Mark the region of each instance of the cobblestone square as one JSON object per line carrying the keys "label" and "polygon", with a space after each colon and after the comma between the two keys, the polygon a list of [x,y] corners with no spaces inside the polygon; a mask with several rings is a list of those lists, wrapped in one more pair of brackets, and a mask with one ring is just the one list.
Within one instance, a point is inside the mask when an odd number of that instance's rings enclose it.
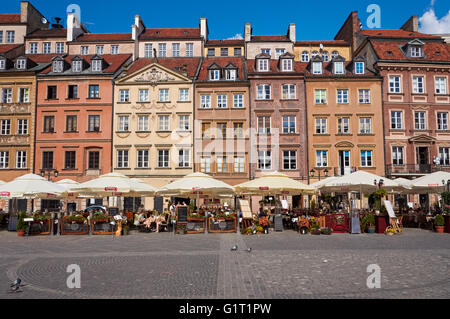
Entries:
{"label": "cobblestone square", "polygon": [[[372,234],[353,235],[341,234],[314,236],[309,235],[301,236],[292,231],[253,236],[245,236],[238,234],[208,234],[177,236],[170,233],[144,234],[133,232],[128,236],[115,238],[111,236],[67,236],[18,238],[16,233],[0,232],[0,298],[23,299],[58,298],[107,299],[111,298],[206,299],[238,299],[273,298],[278,299],[309,298],[450,298],[450,236],[417,229],[406,229],[402,235],[392,236]],[[381,267],[381,289],[369,289],[366,284],[368,276],[367,267],[372,263]],[[81,289],[69,289],[66,284],[68,276],[67,265],[78,264],[81,270]],[[20,277],[25,285],[22,292],[14,294],[8,293],[9,285],[16,277]],[[230,251],[234,245],[238,245],[238,252]]]}

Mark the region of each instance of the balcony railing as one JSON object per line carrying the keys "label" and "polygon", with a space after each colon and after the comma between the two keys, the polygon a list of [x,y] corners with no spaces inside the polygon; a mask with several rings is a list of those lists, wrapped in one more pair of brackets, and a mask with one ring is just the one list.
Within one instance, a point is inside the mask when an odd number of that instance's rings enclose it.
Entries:
{"label": "balcony railing", "polygon": [[439,165],[429,164],[412,164],[398,165],[389,164],[387,167],[387,173],[389,176],[394,175],[420,175],[429,174],[438,171],[443,171],[450,172],[450,166]]}

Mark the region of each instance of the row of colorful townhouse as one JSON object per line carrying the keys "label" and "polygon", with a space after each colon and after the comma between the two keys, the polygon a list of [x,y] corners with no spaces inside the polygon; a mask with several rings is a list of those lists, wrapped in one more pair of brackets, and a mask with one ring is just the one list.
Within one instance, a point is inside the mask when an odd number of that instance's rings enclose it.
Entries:
{"label": "row of colorful townhouse", "polygon": [[[72,12],[68,14],[66,28],[58,22],[50,26],[30,3],[22,1],[20,14],[0,14],[0,179],[6,181],[30,172],[51,176],[53,180],[70,179],[82,182],[112,171],[140,178],[158,188],[193,171],[204,172],[233,185],[258,177],[267,172],[277,170],[308,184],[328,176],[346,175],[356,170],[365,170],[382,176],[411,178],[450,167],[449,90],[450,48],[441,36],[419,33],[417,17],[411,17],[399,30],[362,29],[357,12],[351,13],[332,41],[297,41],[295,24],[289,24],[287,35],[254,35],[251,24],[246,23],[243,39],[211,40],[207,20],[201,17],[198,28],[148,28],[137,15],[130,33],[90,33]],[[293,206],[303,205],[300,197],[293,200]]]}

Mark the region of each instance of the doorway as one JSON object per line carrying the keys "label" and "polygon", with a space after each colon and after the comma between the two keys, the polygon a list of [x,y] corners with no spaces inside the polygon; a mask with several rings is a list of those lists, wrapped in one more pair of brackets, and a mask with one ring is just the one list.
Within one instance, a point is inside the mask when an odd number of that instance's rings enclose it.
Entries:
{"label": "doorway", "polygon": [[340,176],[347,175],[351,173],[350,160],[350,151],[348,150],[338,151],[339,157],[339,174]]}
{"label": "doorway", "polygon": [[431,173],[429,162],[429,152],[428,147],[417,147],[416,150],[416,163],[418,164],[418,168],[420,173]]}

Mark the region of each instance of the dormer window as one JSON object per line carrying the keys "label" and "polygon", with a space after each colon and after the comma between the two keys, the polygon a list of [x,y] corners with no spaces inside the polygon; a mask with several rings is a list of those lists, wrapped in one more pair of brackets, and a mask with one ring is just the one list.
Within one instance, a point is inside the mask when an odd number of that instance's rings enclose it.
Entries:
{"label": "dormer window", "polygon": [[414,39],[406,44],[403,49],[406,53],[406,56],[412,58],[420,58],[424,57],[424,42],[418,39]]}
{"label": "dormer window", "polygon": [[210,80],[215,81],[221,80],[220,79],[220,70],[210,70]]}
{"label": "dormer window", "polygon": [[411,46],[411,57],[422,57],[422,48],[419,46]]}
{"label": "dormer window", "polygon": [[269,60],[267,59],[258,59],[258,71],[261,72],[265,72],[269,71]]}
{"label": "dormer window", "polygon": [[236,80],[236,76],[237,70],[233,69],[229,69],[231,70],[226,70],[226,80]]}
{"label": "dormer window", "polygon": [[53,68],[52,68],[54,73],[59,73],[63,72],[63,61],[61,60],[55,60],[57,61],[53,61]]}
{"label": "dormer window", "polygon": [[337,51],[333,51],[331,57],[333,59],[338,56],[339,56],[339,52]]}
{"label": "dormer window", "polygon": [[24,58],[20,58],[22,59],[18,59],[16,63],[16,68],[18,69],[22,69],[20,70],[26,69],[26,59]]}
{"label": "dormer window", "polygon": [[92,60],[92,71],[94,72],[98,72],[102,71],[102,60],[100,59],[95,59],[97,60]]}
{"label": "dormer window", "polygon": [[337,74],[344,74],[344,62],[338,61],[339,62],[334,62],[334,73]]}
{"label": "dormer window", "polygon": [[0,70],[5,70],[6,68],[6,59],[0,59]]}
{"label": "dormer window", "polygon": [[316,74],[322,74],[322,62],[313,62],[312,65],[313,72],[311,73]]}
{"label": "dormer window", "polygon": [[293,60],[291,59],[281,59],[282,63],[282,71],[284,72],[288,71],[292,71],[293,69]]}
{"label": "dormer window", "polygon": [[72,71],[75,72],[81,72],[82,70],[82,61],[80,60],[75,60],[74,62],[73,60],[72,67]]}
{"label": "dormer window", "polygon": [[364,74],[365,72],[365,66],[364,62],[355,62],[355,74]]}

